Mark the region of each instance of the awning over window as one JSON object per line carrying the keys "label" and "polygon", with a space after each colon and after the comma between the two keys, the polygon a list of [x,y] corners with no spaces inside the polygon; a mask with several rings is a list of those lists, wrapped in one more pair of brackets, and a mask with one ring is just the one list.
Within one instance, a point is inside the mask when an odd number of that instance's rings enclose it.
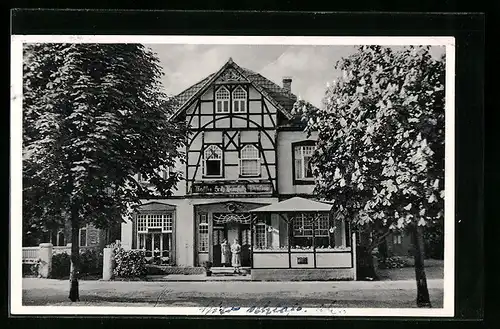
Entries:
{"label": "awning over window", "polygon": [[276,213],[307,212],[330,212],[333,206],[333,205],[326,203],[307,199],[299,197],[294,197],[289,199],[273,204],[261,207],[255,209],[249,210],[249,212],[256,213]]}

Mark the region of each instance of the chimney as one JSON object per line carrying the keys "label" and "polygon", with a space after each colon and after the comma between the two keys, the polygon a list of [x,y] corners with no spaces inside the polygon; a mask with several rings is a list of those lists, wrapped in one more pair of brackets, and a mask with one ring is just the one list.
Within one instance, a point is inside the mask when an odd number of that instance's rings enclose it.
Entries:
{"label": "chimney", "polygon": [[290,77],[283,77],[282,81],[283,85],[283,87],[286,91],[291,93],[291,88],[292,78]]}

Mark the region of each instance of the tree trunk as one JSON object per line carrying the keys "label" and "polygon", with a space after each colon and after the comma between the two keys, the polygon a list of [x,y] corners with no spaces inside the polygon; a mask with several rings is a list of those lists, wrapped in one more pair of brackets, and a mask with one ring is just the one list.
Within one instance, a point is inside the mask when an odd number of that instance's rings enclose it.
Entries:
{"label": "tree trunk", "polygon": [[424,265],[424,250],[423,227],[418,225],[414,230],[414,251],[415,269],[417,288],[417,307],[431,307],[430,299],[428,290],[426,277]]}
{"label": "tree trunk", "polygon": [[376,273],[375,266],[373,259],[371,241],[367,233],[365,232],[360,232],[359,237],[359,242],[357,251],[358,271],[358,280],[363,280],[368,279],[375,280],[379,279]]}
{"label": "tree trunk", "polygon": [[78,210],[73,207],[71,215],[71,259],[70,282],[70,288],[69,299],[73,302],[79,301],[79,284],[78,279],[80,266],[79,247],[79,229]]}

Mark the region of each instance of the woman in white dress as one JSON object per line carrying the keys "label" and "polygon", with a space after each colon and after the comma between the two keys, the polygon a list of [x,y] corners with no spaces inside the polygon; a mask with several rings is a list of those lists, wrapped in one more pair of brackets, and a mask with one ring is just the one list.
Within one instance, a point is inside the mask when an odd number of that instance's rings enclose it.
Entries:
{"label": "woman in white dress", "polygon": [[224,239],[221,245],[221,263],[223,267],[229,266],[228,265],[230,261],[230,253],[231,255],[230,247],[226,239]]}
{"label": "woman in white dress", "polygon": [[235,239],[233,244],[231,245],[232,259],[232,264],[235,273],[240,273],[241,261],[241,255],[240,257],[241,250],[241,246],[238,242],[238,239]]}

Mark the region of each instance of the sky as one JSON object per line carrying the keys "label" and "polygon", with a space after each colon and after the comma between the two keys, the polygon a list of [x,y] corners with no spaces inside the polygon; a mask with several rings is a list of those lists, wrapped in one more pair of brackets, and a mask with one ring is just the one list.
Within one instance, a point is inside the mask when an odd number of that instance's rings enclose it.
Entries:
{"label": "sky", "polygon": [[[220,69],[231,57],[236,64],[261,74],[281,86],[282,80],[285,76],[292,78],[292,92],[303,99],[318,107],[321,106],[327,82],[331,82],[341,74],[334,68],[337,61],[355,52],[355,46],[333,45],[324,46],[306,45],[218,45],[168,44],[152,44],[146,46],[150,47],[157,55],[164,70],[165,75],[162,80],[166,93],[170,95],[175,95]],[[437,57],[444,52],[444,47],[433,47],[432,54]]]}

